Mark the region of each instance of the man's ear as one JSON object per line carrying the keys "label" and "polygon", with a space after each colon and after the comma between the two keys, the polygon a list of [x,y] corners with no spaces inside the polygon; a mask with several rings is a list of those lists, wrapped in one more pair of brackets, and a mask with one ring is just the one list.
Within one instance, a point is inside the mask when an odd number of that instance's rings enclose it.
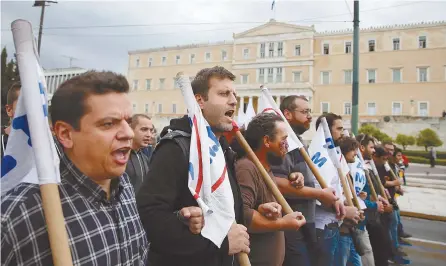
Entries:
{"label": "man's ear", "polygon": [[204,96],[203,98],[203,96],[199,94],[195,94],[195,98],[197,102],[200,107],[200,109],[203,109],[204,107],[204,103],[206,100]]}
{"label": "man's ear", "polygon": [[283,114],[287,120],[291,120],[292,118],[292,113],[287,109],[285,109],[283,113]]}
{"label": "man's ear", "polygon": [[61,121],[57,121],[53,127],[53,128],[55,135],[60,143],[63,147],[69,149],[73,147],[74,146],[73,135],[74,128],[72,126],[65,122]]}
{"label": "man's ear", "polygon": [[8,105],[5,105],[6,112],[9,118],[10,117],[12,120],[13,116],[12,118],[13,114],[13,110],[12,105],[6,104]]}
{"label": "man's ear", "polygon": [[268,136],[264,136],[263,139],[263,146],[267,148],[270,148],[270,140]]}

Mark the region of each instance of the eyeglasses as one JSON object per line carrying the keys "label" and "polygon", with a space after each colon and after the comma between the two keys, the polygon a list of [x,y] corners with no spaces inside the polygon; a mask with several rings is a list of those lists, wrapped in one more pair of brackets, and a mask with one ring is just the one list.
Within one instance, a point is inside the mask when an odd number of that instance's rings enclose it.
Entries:
{"label": "eyeglasses", "polygon": [[310,110],[312,109],[300,110],[295,109],[293,110],[301,113],[307,116],[310,115],[311,115],[312,111]]}

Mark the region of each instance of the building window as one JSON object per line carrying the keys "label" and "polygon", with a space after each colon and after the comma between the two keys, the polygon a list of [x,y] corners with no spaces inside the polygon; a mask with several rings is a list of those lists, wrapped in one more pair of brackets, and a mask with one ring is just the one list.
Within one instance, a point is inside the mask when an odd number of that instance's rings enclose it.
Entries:
{"label": "building window", "polygon": [[206,52],[205,56],[205,60],[206,62],[210,62],[211,60],[211,53],[210,52]]}
{"label": "building window", "polygon": [[296,84],[297,83],[301,82],[301,72],[293,72],[293,80]]}
{"label": "building window", "polygon": [[351,115],[352,107],[350,102],[346,102],[345,104],[344,102],[344,115]]}
{"label": "building window", "polygon": [[222,50],[221,53],[221,60],[223,61],[227,60],[227,52],[224,50]]}
{"label": "building window", "polygon": [[375,40],[369,40],[368,43],[368,51],[370,52],[374,52],[375,50]]}
{"label": "building window", "polygon": [[400,102],[393,102],[392,105],[392,115],[402,115],[402,103]]}
{"label": "building window", "polygon": [[154,59],[150,58],[148,60],[148,67],[151,67],[152,65],[153,60]]}
{"label": "building window", "polygon": [[330,72],[328,71],[325,71],[321,72],[321,83],[322,85],[326,85],[330,84]]}
{"label": "building window", "polygon": [[352,42],[350,41],[346,42],[345,43],[345,52],[346,54],[350,54],[352,51]]}
{"label": "building window", "polygon": [[135,66],[138,67],[140,66],[140,59],[138,58],[136,58],[135,62]]}
{"label": "building window", "polygon": [[195,54],[191,54],[190,57],[190,64],[194,64],[195,62]]}
{"label": "building window", "polygon": [[428,116],[429,113],[428,108],[428,102],[418,102],[418,115],[421,116]]}
{"label": "building window", "polygon": [[139,80],[133,80],[133,86],[132,87],[134,91],[138,90],[139,82]]}
{"label": "building window", "polygon": [[161,65],[162,63],[162,65],[166,65],[167,59],[167,57],[163,56],[162,59]]}
{"label": "building window", "polygon": [[268,77],[267,82],[269,83],[273,83],[274,78],[273,74],[274,72],[274,68],[268,68],[268,75],[267,79]]}
{"label": "building window", "polygon": [[394,83],[401,83],[402,78],[401,77],[401,69],[392,69],[392,79]]}
{"label": "building window", "polygon": [[418,40],[419,42],[419,48],[425,48],[427,47],[427,43],[426,36],[419,36]]}
{"label": "building window", "polygon": [[330,111],[330,104],[327,102],[321,102],[321,112],[322,114],[327,113],[331,112]]}
{"label": "building window", "polygon": [[151,88],[151,79],[146,79],[146,90],[150,90]]}
{"label": "building window", "polygon": [[162,113],[163,111],[162,105],[160,102],[158,105],[158,113]]}
{"label": "building window", "polygon": [[270,43],[269,44],[269,57],[274,57],[274,43],[272,42]]}
{"label": "building window", "polygon": [[352,82],[352,70],[344,70],[344,83],[347,84],[351,84]]}
{"label": "building window", "polygon": [[372,102],[368,102],[370,103],[367,103],[367,114],[370,115],[376,115],[376,103]]}
{"label": "building window", "polygon": [[295,56],[300,56],[301,54],[301,45],[295,45],[295,49],[294,52]]}
{"label": "building window", "polygon": [[259,71],[259,76],[258,81],[259,83],[263,83],[264,82],[265,70],[264,68],[260,68]]}
{"label": "building window", "polygon": [[398,38],[394,38],[393,41],[393,50],[400,50],[400,39]]}
{"label": "building window", "polygon": [[417,67],[418,77],[418,82],[427,82],[428,80],[428,68],[426,67],[419,67],[418,69]]}
{"label": "building window", "polygon": [[241,84],[248,84],[248,74],[242,74],[240,77]]}
{"label": "building window", "polygon": [[283,42],[278,42],[278,51],[277,55],[280,57],[283,56]]}
{"label": "building window", "polygon": [[136,113],[137,109],[137,107],[136,103],[133,103],[132,106],[133,113]]}
{"label": "building window", "polygon": [[172,104],[172,113],[176,114],[177,108],[176,104]]}
{"label": "building window", "polygon": [[176,65],[180,64],[180,60],[181,58],[178,54],[176,57]]}
{"label": "building window", "polygon": [[145,106],[145,113],[148,114],[149,112],[149,104],[146,103]]}
{"label": "building window", "polygon": [[324,43],[323,46],[323,54],[325,55],[329,55],[329,44],[328,43]]}
{"label": "building window", "polygon": [[280,66],[280,68],[277,68],[276,71],[276,83],[282,83],[283,77],[283,70]]}
{"label": "building window", "polygon": [[374,69],[371,69],[367,70],[367,83],[376,83],[376,70]]}
{"label": "building window", "polygon": [[249,57],[249,49],[248,48],[244,48],[243,51],[243,57],[244,59],[248,59]]}
{"label": "building window", "polygon": [[159,89],[162,90],[164,89],[165,78],[160,78],[159,81]]}
{"label": "building window", "polygon": [[265,51],[266,45],[265,43],[261,43],[260,46],[260,58],[265,58]]}

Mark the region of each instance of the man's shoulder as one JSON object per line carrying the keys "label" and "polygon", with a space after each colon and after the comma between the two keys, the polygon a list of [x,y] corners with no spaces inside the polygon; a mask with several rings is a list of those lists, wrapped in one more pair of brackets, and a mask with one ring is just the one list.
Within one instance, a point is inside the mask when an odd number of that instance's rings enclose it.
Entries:
{"label": "man's shoulder", "polygon": [[9,221],[14,220],[22,216],[29,215],[28,211],[36,210],[41,208],[42,203],[40,191],[40,188],[38,184],[22,183],[17,186],[9,191],[2,197],[1,204],[1,216],[2,226]]}

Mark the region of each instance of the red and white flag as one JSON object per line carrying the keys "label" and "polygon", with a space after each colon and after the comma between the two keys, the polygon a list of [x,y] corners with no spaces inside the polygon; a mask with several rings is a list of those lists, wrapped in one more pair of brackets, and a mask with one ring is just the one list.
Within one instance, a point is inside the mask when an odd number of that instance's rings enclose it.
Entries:
{"label": "red and white flag", "polygon": [[205,119],[198,104],[195,99],[189,78],[184,75],[177,77],[177,82],[182,92],[188,111],[188,115],[192,130],[189,163],[189,173],[188,186],[194,198],[196,199],[204,214],[205,224],[201,232],[204,237],[212,241],[216,246],[220,247],[230,228],[235,219],[234,204],[233,196],[227,171],[225,157],[219,142],[208,123]]}

